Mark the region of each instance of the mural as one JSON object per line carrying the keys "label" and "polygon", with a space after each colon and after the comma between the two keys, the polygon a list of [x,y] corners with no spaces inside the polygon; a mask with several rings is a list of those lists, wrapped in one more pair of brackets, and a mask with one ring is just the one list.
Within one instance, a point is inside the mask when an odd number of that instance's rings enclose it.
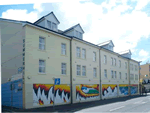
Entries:
{"label": "mural", "polygon": [[102,96],[103,100],[105,98],[117,97],[118,93],[117,94],[118,88],[117,90],[117,85],[109,84],[103,84],[102,87]]}
{"label": "mural", "polygon": [[91,85],[87,85],[79,84],[81,85],[76,85],[76,99],[77,101],[82,100],[86,100],[99,98],[99,84]]}
{"label": "mural", "polygon": [[119,96],[124,96],[128,95],[128,85],[122,84],[120,84],[119,87]]}
{"label": "mural", "polygon": [[134,94],[138,93],[138,85],[133,85],[131,86],[130,87],[131,91],[131,95]]}
{"label": "mural", "polygon": [[[54,95],[53,84],[33,84],[33,106],[42,105],[44,105],[56,103],[69,103],[70,101],[70,86],[68,85],[55,85],[55,93]],[[54,98],[55,96],[55,100]]]}

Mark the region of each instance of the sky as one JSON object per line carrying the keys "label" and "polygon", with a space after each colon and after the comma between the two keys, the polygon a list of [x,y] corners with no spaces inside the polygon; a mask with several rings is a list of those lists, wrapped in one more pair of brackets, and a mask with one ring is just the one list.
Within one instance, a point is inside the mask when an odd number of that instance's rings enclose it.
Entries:
{"label": "sky", "polygon": [[15,0],[11,1],[5,0],[0,2],[0,18],[28,21],[33,23],[34,22],[43,16],[53,11],[60,23],[58,26],[58,29],[63,30],[67,29],[79,23],[83,29],[85,33],[83,35],[83,39],[94,44],[97,44],[108,40],[112,40],[114,44],[114,51],[119,52],[130,49],[132,54],[131,58],[143,62],[140,64],[145,64],[149,60],[150,63],[150,0],[62,0],[48,0],[43,0],[39,2],[32,2],[28,0],[24,1]]}

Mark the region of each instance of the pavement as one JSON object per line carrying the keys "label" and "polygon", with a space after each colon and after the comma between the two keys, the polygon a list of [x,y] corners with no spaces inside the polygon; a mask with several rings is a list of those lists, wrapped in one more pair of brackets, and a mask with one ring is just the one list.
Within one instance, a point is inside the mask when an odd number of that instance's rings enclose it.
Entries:
{"label": "pavement", "polygon": [[146,97],[146,95],[138,95],[123,97],[115,98],[111,99],[101,100],[89,102],[80,103],[72,104],[63,105],[55,106],[53,109],[53,106],[47,107],[38,108],[30,109],[20,109],[8,107],[6,106],[2,106],[2,112],[49,112],[77,112],[75,113],[82,112],[101,112],[120,112],[148,112],[150,113],[150,93],[148,93]]}

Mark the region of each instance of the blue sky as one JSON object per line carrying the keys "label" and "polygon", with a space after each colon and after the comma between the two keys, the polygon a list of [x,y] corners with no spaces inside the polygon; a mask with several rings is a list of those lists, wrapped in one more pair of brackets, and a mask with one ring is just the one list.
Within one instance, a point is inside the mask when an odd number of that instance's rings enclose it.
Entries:
{"label": "blue sky", "polygon": [[95,0],[71,0],[73,1],[62,2],[40,3],[31,3],[27,4],[20,3],[20,5],[13,5],[20,2],[14,2],[14,4],[10,2],[11,5],[0,5],[0,17],[3,18],[28,21],[34,22],[41,17],[52,11],[53,11],[56,16],[60,22],[59,29],[64,30],[76,24],[80,23],[80,24],[85,32],[83,36],[83,39],[92,43],[97,44],[104,41],[108,40],[112,40],[115,46],[114,51],[119,52],[125,50],[130,49],[132,53],[132,58],[139,61],[142,61],[141,65],[145,63],[149,60],[150,62],[150,5],[150,0]]}

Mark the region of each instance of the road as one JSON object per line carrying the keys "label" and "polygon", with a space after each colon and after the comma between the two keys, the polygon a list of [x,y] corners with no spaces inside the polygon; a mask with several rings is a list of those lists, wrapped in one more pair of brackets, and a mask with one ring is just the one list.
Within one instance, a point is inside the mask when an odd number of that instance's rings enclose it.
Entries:
{"label": "road", "polygon": [[120,113],[129,112],[136,112],[134,113],[141,112],[139,113],[145,112],[143,113],[147,112],[150,113],[150,93],[148,93],[148,96],[145,96],[131,99],[121,102],[115,102],[110,104],[95,106],[97,107],[92,107],[85,109],[80,110],[75,112],[75,113],[82,112],[92,112],[90,113],[95,112],[122,112]]}

